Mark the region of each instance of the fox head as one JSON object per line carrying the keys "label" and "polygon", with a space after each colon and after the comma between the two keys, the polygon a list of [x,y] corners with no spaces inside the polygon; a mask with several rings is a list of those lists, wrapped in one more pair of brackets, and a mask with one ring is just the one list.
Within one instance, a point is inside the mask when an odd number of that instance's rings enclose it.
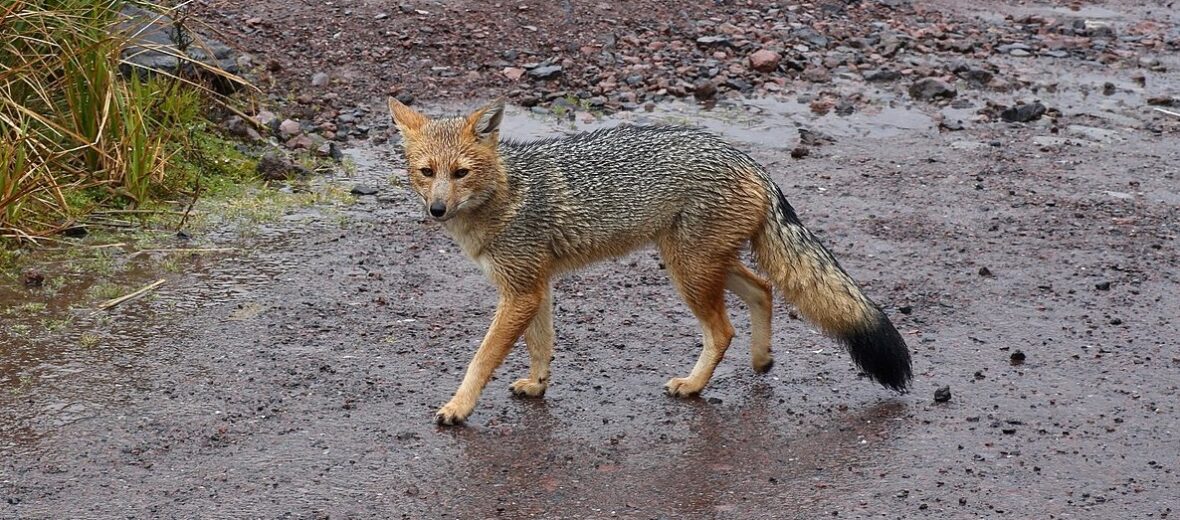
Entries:
{"label": "fox head", "polygon": [[429,214],[438,221],[446,221],[477,209],[505,187],[507,181],[498,152],[498,130],[503,116],[504,100],[498,100],[463,117],[432,120],[390,97],[389,105],[393,120],[402,135],[410,186],[420,199]]}

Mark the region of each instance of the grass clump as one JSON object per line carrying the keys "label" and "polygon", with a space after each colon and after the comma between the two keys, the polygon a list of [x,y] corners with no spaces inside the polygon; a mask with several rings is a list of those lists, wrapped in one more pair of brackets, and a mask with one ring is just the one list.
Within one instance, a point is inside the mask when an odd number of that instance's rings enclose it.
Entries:
{"label": "grass clump", "polygon": [[141,208],[191,191],[207,177],[239,176],[253,165],[240,153],[224,153],[230,146],[212,134],[203,115],[217,99],[201,84],[169,73],[120,75],[120,69],[135,70],[121,58],[132,36],[116,29],[126,2],[122,0],[0,0],[0,238],[30,238],[52,234],[74,225],[98,209]]}

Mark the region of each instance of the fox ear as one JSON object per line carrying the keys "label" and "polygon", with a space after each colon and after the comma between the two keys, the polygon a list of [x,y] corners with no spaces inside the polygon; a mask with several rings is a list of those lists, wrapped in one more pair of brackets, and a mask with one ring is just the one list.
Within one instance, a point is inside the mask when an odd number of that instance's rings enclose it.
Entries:
{"label": "fox ear", "polygon": [[491,103],[473,112],[467,119],[467,124],[477,139],[486,144],[493,145],[498,141],[498,131],[503,118],[503,114],[505,107],[505,102],[503,98],[499,98]]}
{"label": "fox ear", "polygon": [[408,135],[416,132],[429,121],[426,117],[397,100],[391,96],[388,100],[390,111],[394,122],[403,135]]}

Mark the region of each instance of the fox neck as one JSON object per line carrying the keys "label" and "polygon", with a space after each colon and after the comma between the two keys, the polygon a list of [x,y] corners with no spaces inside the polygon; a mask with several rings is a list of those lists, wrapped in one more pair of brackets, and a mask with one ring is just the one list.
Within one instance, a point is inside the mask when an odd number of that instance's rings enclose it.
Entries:
{"label": "fox neck", "polygon": [[477,259],[493,244],[496,237],[510,222],[518,210],[521,195],[512,191],[507,174],[501,162],[495,180],[482,203],[445,222],[444,226],[468,256]]}

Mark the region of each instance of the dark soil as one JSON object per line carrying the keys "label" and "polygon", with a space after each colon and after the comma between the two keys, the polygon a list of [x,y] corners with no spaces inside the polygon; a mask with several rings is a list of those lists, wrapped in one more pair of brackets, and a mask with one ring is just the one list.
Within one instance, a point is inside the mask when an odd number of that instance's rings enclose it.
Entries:
{"label": "dark soil", "polygon": [[[403,188],[387,180],[404,174],[394,144],[367,143],[348,150],[360,171],[332,182],[379,189],[348,208],[299,210],[262,229],[259,236],[231,239],[241,252],[193,264],[150,298],[118,306],[107,319],[80,318],[62,338],[0,330],[0,411],[0,518],[373,518],[1168,518],[1180,488],[1176,395],[1180,388],[1177,220],[1180,198],[1180,121],[1144,101],[1179,89],[1176,58],[1139,49],[1108,65],[1097,55],[975,58],[1027,86],[1003,93],[954,78],[959,106],[910,100],[907,80],[877,88],[836,73],[832,86],[796,87],[786,99],[720,100],[712,112],[674,101],[614,118],[538,120],[513,107],[504,135],[526,137],[628,121],[682,120],[718,131],[767,166],[792,203],[901,331],[914,354],[914,391],[897,396],[860,375],[840,348],[779,305],[774,328],[775,368],[764,376],[748,368],[748,317],[735,297],[729,300],[739,337],[700,399],[678,400],[662,394],[663,381],[687,372],[699,352],[697,324],[668,283],[654,253],[645,251],[571,275],[556,285],[558,342],[552,383],[543,401],[513,399],[506,385],[527,370],[527,353],[519,347],[497,373],[465,428],[438,428],[431,415],[452,393],[493,312],[495,290]],[[660,3],[612,2],[609,17],[591,3],[571,2],[578,30],[562,31],[563,3],[413,3],[436,16],[402,15],[395,3],[335,2],[336,6],[259,2],[227,10],[248,47],[265,41],[284,75],[300,60],[358,68],[347,97],[416,70],[411,56],[494,56],[508,48],[545,48],[604,30],[706,16],[702,6],[669,13]],[[1123,34],[1149,19],[1174,35],[1176,13],[1135,4],[1077,5]],[[415,84],[455,109],[508,84],[489,75]],[[970,21],[979,6],[840,2],[844,13],[930,9]],[[1048,111],[1029,123],[1003,123],[997,114],[1020,100],[1043,102]],[[1074,10],[1047,4],[996,5],[1009,18]],[[21,282],[1,291],[0,317],[34,292]],[[364,31],[411,32],[414,54]],[[302,52],[340,30],[339,56]],[[463,29],[453,21],[465,8],[497,24]],[[745,9],[723,1],[707,14],[722,20]],[[455,43],[478,30],[500,46]],[[346,7],[361,24],[332,27]],[[78,348],[76,337],[97,332],[100,344]],[[392,64],[389,78],[369,74],[378,62]],[[1003,15],[986,15],[978,23],[1005,24]],[[421,27],[450,27],[429,40]],[[372,49],[391,47],[379,61]],[[538,31],[518,29],[530,19]]]}

